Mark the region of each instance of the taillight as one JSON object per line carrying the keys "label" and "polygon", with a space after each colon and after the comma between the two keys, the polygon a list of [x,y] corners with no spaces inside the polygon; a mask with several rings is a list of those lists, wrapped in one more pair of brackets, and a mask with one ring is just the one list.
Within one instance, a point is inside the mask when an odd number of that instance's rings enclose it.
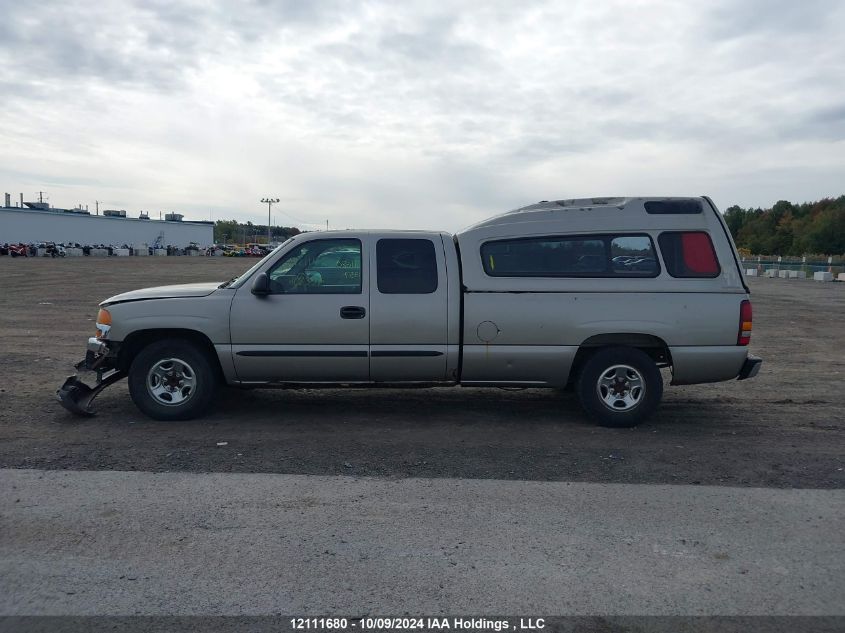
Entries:
{"label": "taillight", "polygon": [[744,346],[749,344],[752,331],[752,303],[748,300],[742,300],[740,308],[739,329],[738,334],[737,345]]}

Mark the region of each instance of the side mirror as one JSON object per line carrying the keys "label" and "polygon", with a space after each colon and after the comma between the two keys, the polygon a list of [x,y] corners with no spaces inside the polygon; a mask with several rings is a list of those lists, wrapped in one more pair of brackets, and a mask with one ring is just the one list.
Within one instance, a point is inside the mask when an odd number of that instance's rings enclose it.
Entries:
{"label": "side mirror", "polygon": [[255,279],[252,285],[251,291],[253,295],[260,296],[264,296],[269,295],[271,290],[270,285],[270,279],[268,273],[260,273]]}

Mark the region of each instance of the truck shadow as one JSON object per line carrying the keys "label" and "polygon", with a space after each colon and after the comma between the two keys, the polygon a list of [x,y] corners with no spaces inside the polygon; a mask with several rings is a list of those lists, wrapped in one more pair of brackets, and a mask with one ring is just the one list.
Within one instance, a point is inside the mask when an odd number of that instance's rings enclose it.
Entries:
{"label": "truck shadow", "polygon": [[[631,429],[602,429],[585,415],[574,392],[554,389],[445,388],[411,389],[368,388],[340,389],[250,390],[227,389],[222,392],[214,409],[213,419],[247,418],[252,422],[307,427],[317,425],[342,423],[346,425],[390,424],[392,428],[427,428],[435,426],[463,427],[501,425],[524,429],[551,425],[619,433],[631,432]],[[691,425],[713,418],[714,410],[723,408],[717,400],[685,399],[677,401],[667,398],[660,410],[641,427],[661,428],[676,424]]]}

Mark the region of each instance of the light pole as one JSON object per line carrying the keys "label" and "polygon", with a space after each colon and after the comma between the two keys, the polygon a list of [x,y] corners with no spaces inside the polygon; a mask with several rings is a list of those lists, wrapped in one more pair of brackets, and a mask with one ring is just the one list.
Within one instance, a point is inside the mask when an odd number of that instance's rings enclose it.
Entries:
{"label": "light pole", "polygon": [[260,202],[268,204],[268,225],[267,234],[268,238],[267,245],[268,249],[270,247],[271,237],[271,214],[272,204],[280,202],[280,198],[273,198],[270,197],[266,198],[262,198]]}

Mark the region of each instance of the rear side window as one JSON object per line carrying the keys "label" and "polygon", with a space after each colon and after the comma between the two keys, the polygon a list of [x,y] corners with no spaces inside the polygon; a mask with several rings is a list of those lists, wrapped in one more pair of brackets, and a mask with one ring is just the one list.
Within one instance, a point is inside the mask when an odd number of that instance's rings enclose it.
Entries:
{"label": "rear side window", "polygon": [[651,238],[646,235],[589,235],[585,236],[553,236],[493,241],[482,244],[481,253],[484,270],[488,275],[496,277],[656,277],[660,272]]}
{"label": "rear side window", "polygon": [[377,258],[377,283],[379,292],[383,294],[427,294],[435,292],[438,286],[438,275],[435,251],[432,241],[425,239],[382,239],[377,242],[376,254]]}
{"label": "rear side window", "polygon": [[658,240],[667,270],[672,277],[681,278],[714,278],[720,274],[720,266],[710,236],[705,232],[665,232],[660,234]]}

